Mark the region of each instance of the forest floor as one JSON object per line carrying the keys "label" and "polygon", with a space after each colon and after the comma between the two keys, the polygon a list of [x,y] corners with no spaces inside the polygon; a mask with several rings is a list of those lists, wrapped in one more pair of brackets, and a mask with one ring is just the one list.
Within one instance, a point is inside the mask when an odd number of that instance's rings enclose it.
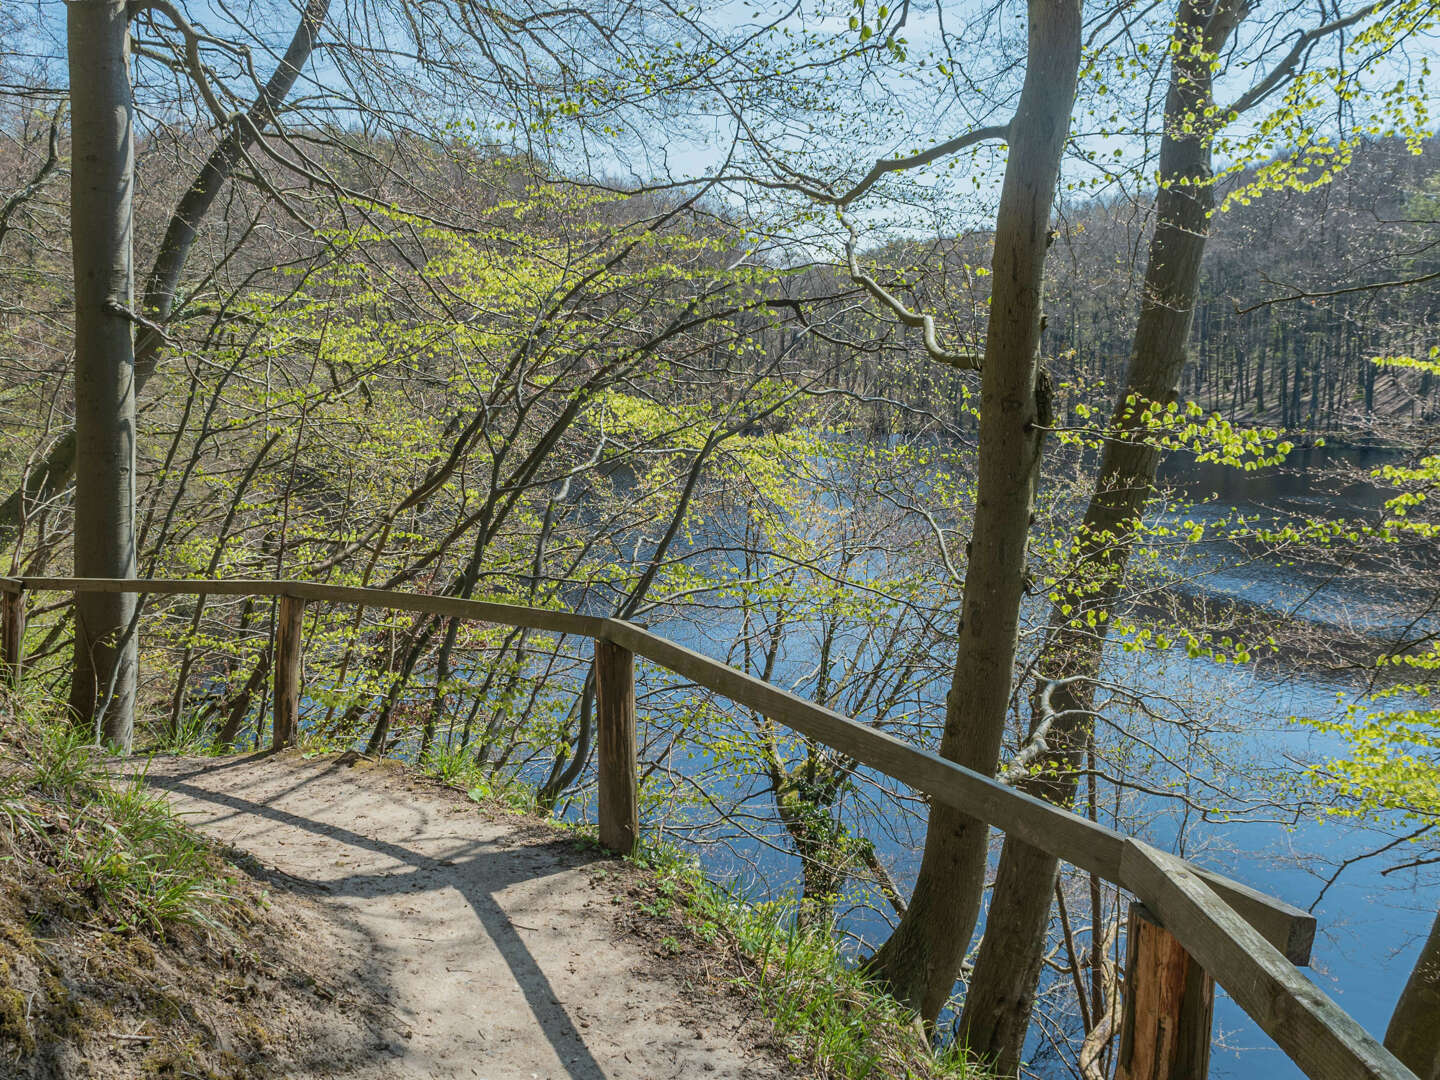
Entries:
{"label": "forest floor", "polygon": [[293,943],[291,958],[324,982],[381,1002],[389,1020],[367,1031],[368,1052],[327,1069],[313,1065],[285,1075],[387,1080],[463,1077],[503,1080],[656,1080],[674,1077],[771,1078],[789,1071],[769,1025],[734,986],[723,956],[646,913],[648,880],[643,870],[607,856],[570,833],[531,818],[487,808],[394,762],[377,762],[352,753],[306,759],[293,752],[220,758],[153,758],[146,776],[194,829],[257,860],[290,901],[311,906],[319,917]]}

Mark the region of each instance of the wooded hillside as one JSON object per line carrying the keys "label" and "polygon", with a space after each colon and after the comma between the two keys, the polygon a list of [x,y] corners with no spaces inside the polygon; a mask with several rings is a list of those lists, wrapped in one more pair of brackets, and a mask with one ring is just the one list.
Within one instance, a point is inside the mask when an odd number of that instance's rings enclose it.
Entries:
{"label": "wooded hillside", "polygon": [[[512,604],[634,623],[1063,811],[1178,854],[1205,848],[1287,891],[1286,903],[1319,905],[1341,879],[1414,896],[1437,861],[1435,446],[1440,155],[1427,87],[1440,11],[1434,0],[1268,7],[1204,0],[1138,8],[1069,0],[911,5],[536,5],[524,0],[253,0],[243,11],[163,0],[79,0],[0,10],[0,533],[11,673],[90,744],[220,753],[278,743],[392,756],[561,817],[587,817],[597,800],[598,681],[592,643],[545,621],[481,624],[444,607],[301,604],[270,589],[139,594],[114,579],[286,580]],[[1045,848],[993,833],[990,820],[918,792],[678,675],[643,670],[634,703],[641,831],[682,841],[717,874],[744,877],[921,1025],[940,1053],[1007,1075],[1129,1076],[1121,1014],[1130,896]],[[1423,1080],[1440,1080],[1440,978],[1422,961],[1405,984],[1378,955],[1415,957],[1419,923],[1398,917],[1370,930],[1407,936],[1364,949],[1369,1023]]]}

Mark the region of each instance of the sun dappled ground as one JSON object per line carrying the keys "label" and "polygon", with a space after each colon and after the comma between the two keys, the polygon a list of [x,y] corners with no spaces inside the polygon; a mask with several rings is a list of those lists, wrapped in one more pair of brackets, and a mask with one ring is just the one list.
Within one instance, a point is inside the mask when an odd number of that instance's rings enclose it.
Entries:
{"label": "sun dappled ground", "polygon": [[0,1075],[25,1080],[118,1080],[123,1077],[419,1079],[448,1077],[643,1080],[668,1077],[932,1077],[960,1075],[955,1063],[934,1058],[909,1015],[865,986],[826,936],[798,937],[783,903],[753,907],[706,882],[694,864],[661,847],[628,862],[604,855],[586,833],[518,813],[479,788],[468,795],[396,762],[345,754],[306,758],[298,752],[199,758],[106,759],[60,727],[22,718],[0,697],[5,714],[0,744]]}
{"label": "sun dappled ground", "polygon": [[362,977],[389,1000],[404,1028],[383,1050],[389,1077],[548,1077],[557,1080],[659,1080],[666,1077],[769,1077],[779,1075],[779,1058],[765,1046],[770,1030],[737,1007],[696,965],[678,963],[617,930],[616,913],[626,902],[621,882],[641,871],[606,856],[577,836],[523,817],[483,809],[462,795],[399,765],[346,754],[307,760],[294,753],[212,759],[156,758],[147,776],[202,833],[250,852],[318,893],[319,902],[370,961]]}

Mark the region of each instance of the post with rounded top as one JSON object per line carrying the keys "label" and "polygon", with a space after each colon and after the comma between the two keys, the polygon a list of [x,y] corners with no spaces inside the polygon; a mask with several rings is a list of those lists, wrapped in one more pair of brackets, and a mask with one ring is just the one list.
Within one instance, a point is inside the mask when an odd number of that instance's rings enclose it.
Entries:
{"label": "post with rounded top", "polygon": [[305,601],[299,597],[280,595],[276,620],[274,663],[274,699],[272,748],[277,750],[296,745],[297,739],[301,673],[301,642]]}
{"label": "post with rounded top", "polygon": [[0,603],[0,639],[3,643],[3,657],[5,683],[12,689],[19,689],[23,667],[23,643],[26,619],[25,608],[25,593],[19,585],[7,586],[3,593],[3,599]]}
{"label": "post with rounded top", "polygon": [[595,652],[595,671],[598,736],[598,801],[599,837],[601,845],[614,853],[625,855],[633,851],[638,835],[638,781],[636,759],[636,711],[634,691],[634,659],[631,651],[608,641],[597,638]]}
{"label": "post with rounded top", "polygon": [[1130,905],[1127,938],[1127,962],[1124,984],[1124,1005],[1116,1080],[1206,1080],[1211,1042],[1214,989],[1213,979],[1141,903]]}

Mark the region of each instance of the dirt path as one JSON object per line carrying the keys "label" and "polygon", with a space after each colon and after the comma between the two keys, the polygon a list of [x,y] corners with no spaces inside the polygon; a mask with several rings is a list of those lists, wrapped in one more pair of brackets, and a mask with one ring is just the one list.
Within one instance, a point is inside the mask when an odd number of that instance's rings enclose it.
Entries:
{"label": "dirt path", "polygon": [[[156,758],[148,774],[195,827],[277,869],[314,897],[336,931],[336,943],[296,942],[321,977],[355,969],[394,1009],[394,1029],[377,1041],[369,1065],[333,1074],[375,1080],[464,1077],[504,1080],[660,1080],[673,1077],[767,1078],[781,1075],[771,1054],[754,1051],[745,1020],[725,995],[687,984],[638,942],[616,931],[616,863],[581,851],[549,829],[512,817],[485,813],[459,794],[352,755],[306,761],[295,754],[217,759]],[[348,955],[327,962],[327,951],[337,948]]]}

